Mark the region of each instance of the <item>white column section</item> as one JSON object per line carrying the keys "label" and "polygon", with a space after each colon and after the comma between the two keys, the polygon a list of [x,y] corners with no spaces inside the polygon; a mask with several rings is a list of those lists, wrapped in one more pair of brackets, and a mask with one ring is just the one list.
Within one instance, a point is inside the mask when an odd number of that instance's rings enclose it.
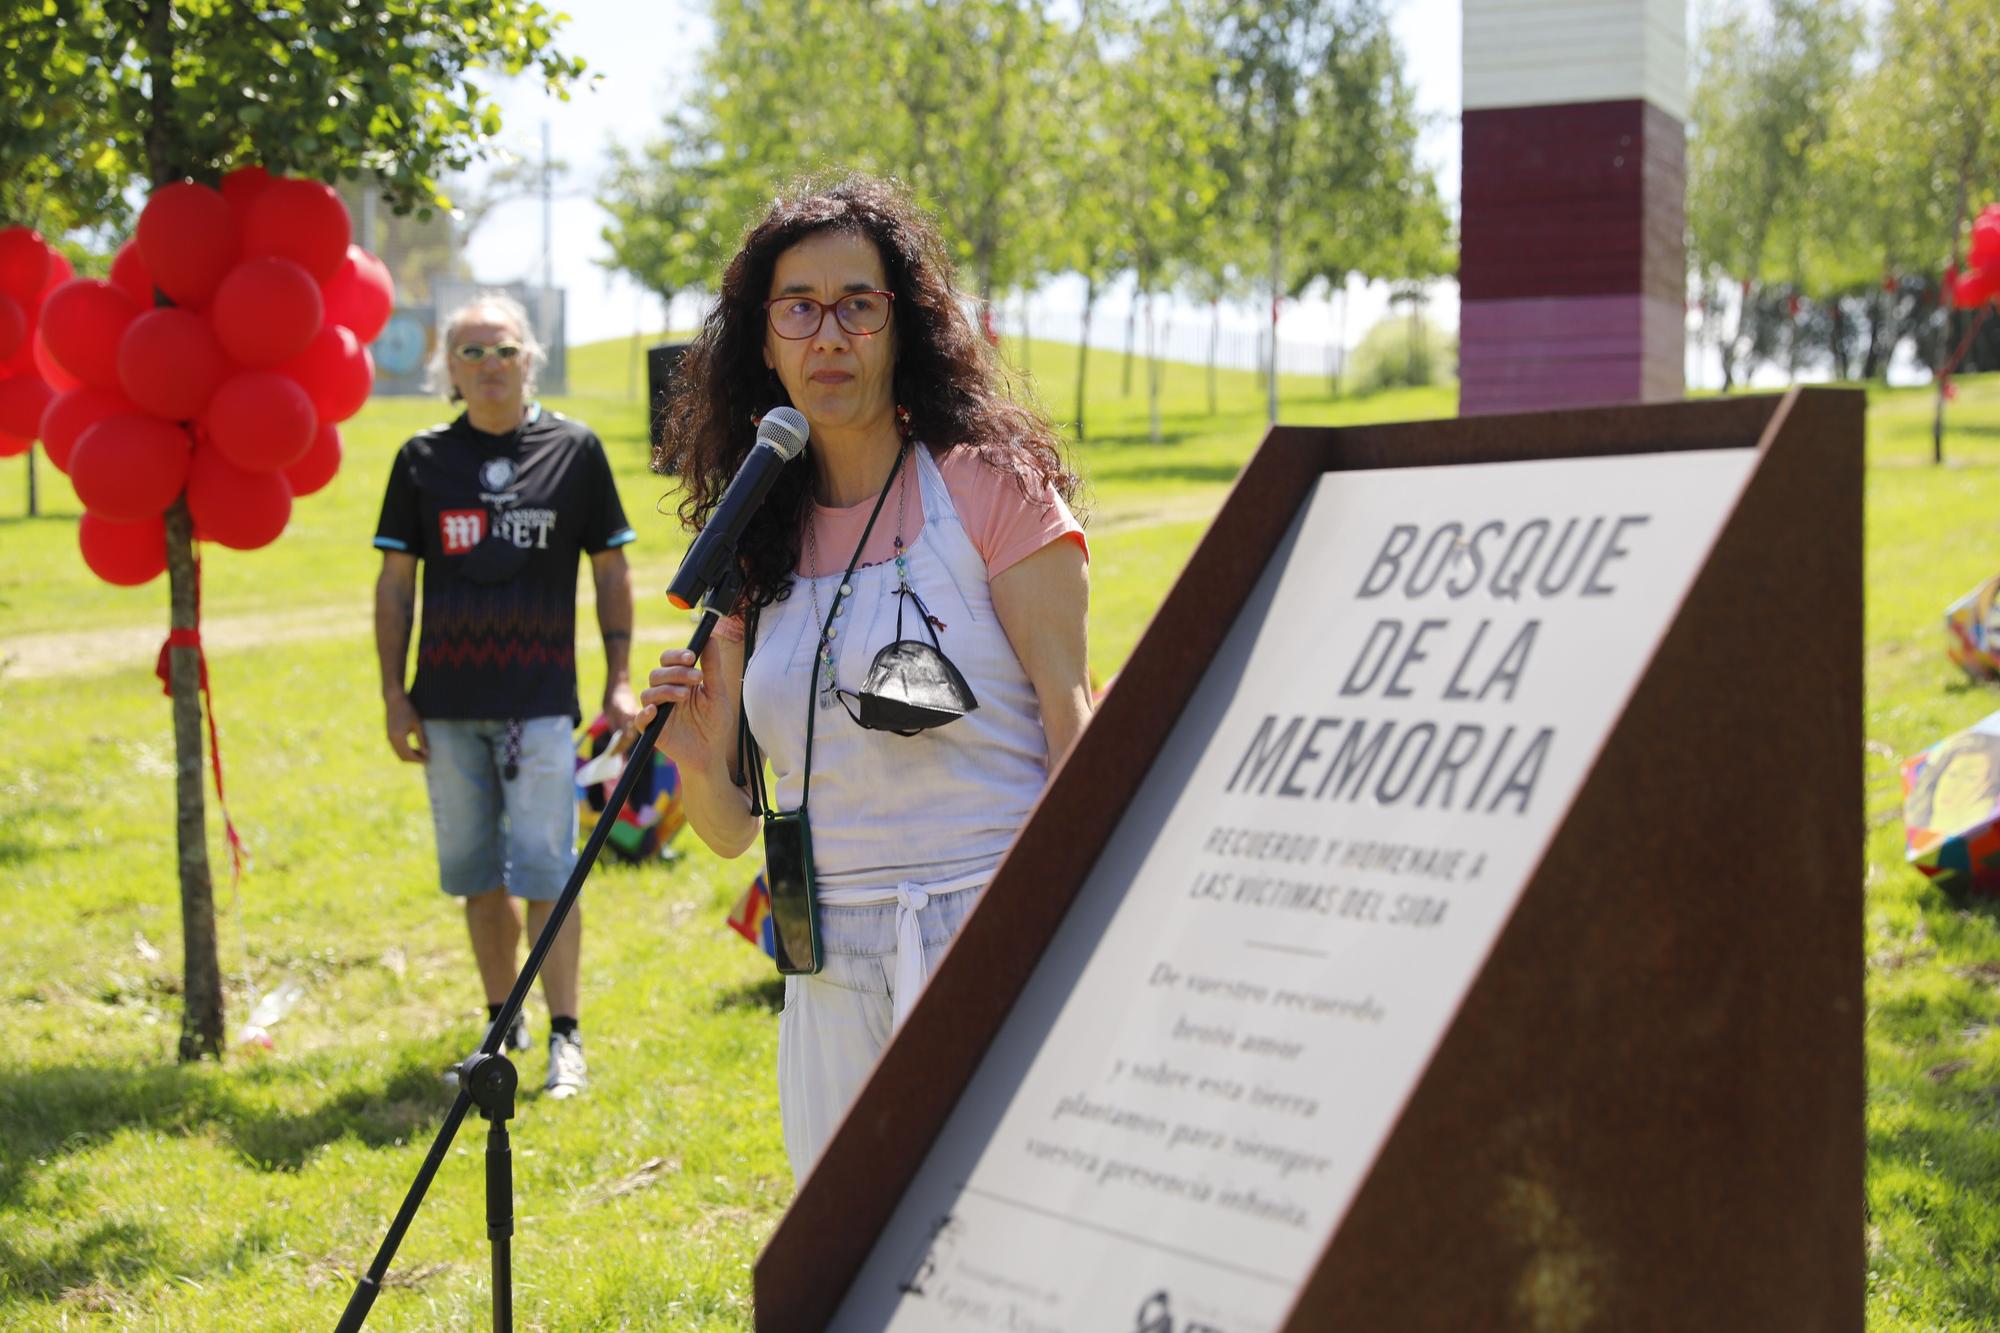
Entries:
{"label": "white column section", "polygon": [[1643,99],[1683,122],[1687,114],[1686,0],[1464,0],[1462,32],[1463,109],[1468,110]]}

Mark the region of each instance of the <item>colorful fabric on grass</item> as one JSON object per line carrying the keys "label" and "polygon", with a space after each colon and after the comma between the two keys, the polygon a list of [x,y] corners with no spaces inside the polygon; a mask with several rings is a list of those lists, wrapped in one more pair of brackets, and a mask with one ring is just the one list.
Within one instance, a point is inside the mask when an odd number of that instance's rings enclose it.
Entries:
{"label": "colorful fabric on grass", "polygon": [[2000,679],[2000,605],[2000,575],[1996,575],[1971,590],[1947,608],[1945,619],[1950,657],[1967,675],[1976,680]]}
{"label": "colorful fabric on grass", "polygon": [[760,868],[758,873],[739,900],[727,919],[728,926],[750,943],[759,947],[775,961],[776,953],[773,923],[770,916],[770,897],[764,870]]}
{"label": "colorful fabric on grass", "polygon": [[1992,714],[1964,731],[1942,739],[1904,762],[1902,769],[1907,860],[1944,889],[1956,894],[2000,895],[2000,713]]}
{"label": "colorful fabric on grass", "polygon": [[[673,856],[671,842],[686,821],[677,766],[655,752],[647,756],[645,767],[606,837],[605,846],[620,859],[634,863]],[[601,715],[595,718],[579,739],[577,752],[579,839],[587,839],[602,817],[623,771],[615,758],[629,747],[629,738],[614,738],[607,720]],[[609,751],[613,763],[603,763]]]}

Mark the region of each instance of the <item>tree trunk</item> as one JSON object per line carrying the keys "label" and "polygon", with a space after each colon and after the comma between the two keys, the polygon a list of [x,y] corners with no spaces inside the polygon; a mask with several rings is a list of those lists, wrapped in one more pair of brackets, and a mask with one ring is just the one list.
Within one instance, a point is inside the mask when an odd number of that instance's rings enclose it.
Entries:
{"label": "tree trunk", "polygon": [[1334,340],[1333,362],[1330,372],[1330,392],[1336,398],[1340,397],[1344,369],[1345,349],[1344,341],[1347,299],[1344,281],[1334,287],[1331,297],[1338,302]]}
{"label": "tree trunk", "polygon": [[[222,1054],[224,1022],[211,881],[206,844],[201,706],[199,696],[200,650],[193,646],[174,646],[169,655],[175,749],[178,860],[184,944],[183,1012],[178,1059],[188,1062]],[[194,631],[198,620],[197,568],[193,551],[191,519],[183,498],[167,512],[166,521],[172,629]]]}
{"label": "tree trunk", "polygon": [[[178,1054],[182,1062],[223,1054],[224,1013],[216,944],[212,886],[206,850],[198,648],[177,646],[169,652],[169,681],[175,737],[178,868],[184,935],[183,1015]],[[175,140],[173,65],[175,26],[172,0],[152,0],[145,10],[148,114],[145,136],[148,175],[155,190],[182,177],[181,147]],[[166,531],[172,628],[194,631],[198,616],[197,574],[192,545],[192,523],[183,497],[166,512]]]}
{"label": "tree trunk", "polygon": [[[1951,292],[1940,283],[1940,303],[1945,312],[1941,325],[1934,366],[1935,402],[1933,427],[1934,465],[1942,463],[1947,380],[1945,371],[1956,334]],[[1968,208],[1969,184],[1972,157],[1976,149],[1976,142],[1968,144],[1961,158],[1958,174],[1958,201],[1947,252],[1947,271],[1956,271],[1961,236]]]}
{"label": "tree trunk", "polygon": [[1749,283],[1739,285],[1739,305],[1734,333],[1721,341],[1720,348],[1721,367],[1723,380],[1722,391],[1728,394],[1736,384],[1736,356],[1747,321],[1750,298]]}
{"label": "tree trunk", "polygon": [[1081,337],[1079,342],[1076,399],[1076,438],[1081,443],[1085,438],[1085,412],[1087,377],[1087,364],[1091,319],[1097,293],[1097,288],[1094,278],[1088,278],[1086,286],[1086,300],[1082,315]]}
{"label": "tree trunk", "polygon": [[1149,437],[1152,443],[1159,444],[1163,439],[1159,397],[1160,387],[1160,364],[1155,313],[1155,296],[1149,292],[1146,299],[1146,328],[1149,413]]}
{"label": "tree trunk", "polygon": [[1020,352],[1020,370],[1025,375],[1032,375],[1030,347],[1029,293],[1024,289],[1022,294]]}
{"label": "tree trunk", "polygon": [[1129,398],[1132,386],[1132,372],[1139,296],[1136,287],[1128,308],[1121,394]]}
{"label": "tree trunk", "polygon": [[1271,299],[1270,316],[1270,371],[1268,381],[1268,423],[1275,425],[1278,419],[1278,326],[1282,284],[1282,244],[1281,227],[1274,212],[1271,235],[1270,270]]}
{"label": "tree trunk", "polygon": [[1209,416],[1215,416],[1218,411],[1218,375],[1217,366],[1219,351],[1220,319],[1220,299],[1216,298],[1211,301],[1212,316],[1208,363],[1207,390]]}

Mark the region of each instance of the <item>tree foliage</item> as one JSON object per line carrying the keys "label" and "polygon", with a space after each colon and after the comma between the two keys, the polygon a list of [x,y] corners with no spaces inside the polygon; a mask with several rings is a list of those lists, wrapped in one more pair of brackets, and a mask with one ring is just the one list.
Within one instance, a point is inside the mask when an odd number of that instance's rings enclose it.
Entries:
{"label": "tree foliage", "polygon": [[4,0],[5,54],[0,66],[8,106],[24,108],[0,130],[0,164],[12,190],[64,199],[75,217],[88,221],[122,213],[117,197],[129,182],[212,176],[244,161],[324,179],[369,170],[397,211],[423,210],[443,202],[438,180],[478,157],[500,129],[499,108],[477,82],[479,72],[518,74],[532,68],[559,93],[583,76],[583,63],[553,48],[558,18],[535,0],[370,0],[293,0],[281,6],[220,0]]}
{"label": "tree foliage", "polygon": [[1205,300],[1242,293],[1249,273],[1267,274],[1274,234],[1282,248],[1280,286],[1286,294],[1354,273],[1393,279],[1427,279],[1452,268],[1452,236],[1435,181],[1416,159],[1419,122],[1379,0],[952,0],[734,0],[710,6],[715,40],[704,56],[698,96],[638,152],[620,152],[601,190],[616,266],[657,292],[659,272],[674,271],[681,290],[691,269],[713,262],[700,245],[663,236],[686,219],[728,238],[773,191],[801,174],[854,168],[902,179],[939,218],[969,291],[990,302],[1064,272],[1084,278],[1088,321],[1103,290],[1125,274],[1143,295],[1179,290]]}
{"label": "tree foliage", "polygon": [[[1826,366],[1846,378],[1884,375],[1896,346],[1914,340],[1919,355],[1935,367],[1962,321],[1940,302],[1942,274],[1961,257],[1972,215],[2000,191],[2000,0],[1890,0],[1875,6],[1847,0],[1739,0],[1716,15],[1698,45],[1689,131],[1688,233],[1692,274],[1709,326],[1733,317],[1733,327],[1710,339],[1722,353],[1726,382],[1738,382],[1761,364]],[[1971,366],[2000,367],[1999,346],[1976,350]]]}

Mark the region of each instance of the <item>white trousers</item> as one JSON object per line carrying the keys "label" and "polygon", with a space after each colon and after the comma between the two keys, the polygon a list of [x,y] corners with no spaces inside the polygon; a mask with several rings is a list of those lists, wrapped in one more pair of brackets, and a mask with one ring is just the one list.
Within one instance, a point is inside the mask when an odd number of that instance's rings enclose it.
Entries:
{"label": "white trousers", "polygon": [[781,1118],[786,1151],[796,1180],[803,1181],[837,1128],[881,1054],[979,896],[984,881],[963,884],[905,885],[883,892],[836,890],[822,894],[820,924],[824,965],[820,974],[786,977],[784,1008],[780,1017],[777,1066]]}

